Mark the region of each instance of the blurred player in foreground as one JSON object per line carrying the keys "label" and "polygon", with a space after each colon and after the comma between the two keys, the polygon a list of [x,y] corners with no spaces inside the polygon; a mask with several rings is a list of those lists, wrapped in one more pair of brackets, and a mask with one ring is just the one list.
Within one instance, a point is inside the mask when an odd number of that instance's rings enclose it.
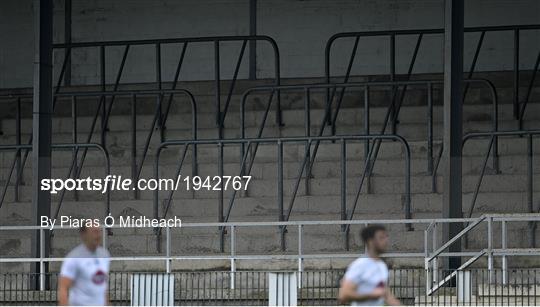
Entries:
{"label": "blurred player in foreground", "polygon": [[350,264],[341,282],[341,286],[339,290],[338,298],[341,303],[348,304],[355,306],[361,305],[378,306],[385,304],[395,306],[401,304],[391,292],[388,286],[388,269],[386,264],[379,256],[385,252],[388,244],[388,234],[385,228],[380,225],[372,225],[362,229],[361,236],[366,248],[366,256],[357,259]]}
{"label": "blurred player in foreground", "polygon": [[58,285],[58,301],[59,305],[91,305],[98,306],[109,305],[108,292],[108,280],[110,259],[110,255],[108,251],[101,246],[102,240],[102,230],[98,227],[81,227],[79,231],[82,243],[72,250],[66,257],[62,265]]}

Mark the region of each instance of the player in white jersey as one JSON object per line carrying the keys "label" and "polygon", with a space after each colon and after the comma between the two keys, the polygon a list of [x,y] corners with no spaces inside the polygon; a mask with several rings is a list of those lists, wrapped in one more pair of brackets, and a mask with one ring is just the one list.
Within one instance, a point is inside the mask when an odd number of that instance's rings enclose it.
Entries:
{"label": "player in white jersey", "polygon": [[388,234],[385,228],[380,225],[372,225],[362,229],[361,236],[366,248],[366,256],[359,258],[350,264],[342,280],[338,298],[341,303],[357,306],[361,305],[380,306],[385,304],[394,306],[401,304],[390,291],[388,284],[388,269],[386,264],[379,256],[385,252],[388,244]]}
{"label": "player in white jersey", "polygon": [[66,257],[62,265],[60,274],[58,290],[58,301],[59,305],[91,305],[98,306],[109,305],[108,292],[108,282],[110,255],[108,251],[101,246],[102,240],[102,231],[100,227],[81,227],[80,231],[80,235],[82,243],[73,249]]}

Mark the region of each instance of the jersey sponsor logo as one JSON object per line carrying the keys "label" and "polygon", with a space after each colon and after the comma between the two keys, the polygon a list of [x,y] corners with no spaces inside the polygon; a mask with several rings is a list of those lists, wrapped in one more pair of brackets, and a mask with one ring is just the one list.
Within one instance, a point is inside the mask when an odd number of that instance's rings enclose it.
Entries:
{"label": "jersey sponsor logo", "polygon": [[92,277],[92,282],[97,285],[103,284],[107,279],[107,277],[106,273],[101,270],[98,270]]}

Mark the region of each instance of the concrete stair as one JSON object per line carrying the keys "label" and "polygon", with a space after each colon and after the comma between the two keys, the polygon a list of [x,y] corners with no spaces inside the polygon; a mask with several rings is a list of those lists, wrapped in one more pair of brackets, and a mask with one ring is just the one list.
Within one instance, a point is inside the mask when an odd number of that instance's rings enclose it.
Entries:
{"label": "concrete stair", "polygon": [[[434,192],[431,175],[427,171],[427,134],[425,90],[413,89],[407,96],[399,118],[398,133],[408,140],[411,152],[411,181],[413,218],[440,217],[442,198],[442,169],[438,174]],[[527,213],[526,177],[527,173],[526,138],[506,137],[499,140],[499,174],[492,171],[490,162],[476,202],[475,215],[486,213]],[[364,186],[354,217],[360,219],[396,219],[404,217],[405,168],[403,147],[397,142],[383,142],[368,188]],[[290,220],[334,220],[340,218],[340,143],[323,142],[320,147],[307,190],[305,177],[301,180]],[[255,158],[249,190],[237,194],[230,221],[274,221],[278,219],[277,178],[277,149],[275,145],[260,145]],[[107,140],[112,174],[132,177],[130,99],[120,96],[115,102],[107,133]],[[180,191],[175,192],[169,215],[177,215],[185,222],[216,222],[217,218],[219,193],[212,191]],[[269,112],[263,137],[301,136],[305,134],[302,90],[282,93],[283,126],[275,125],[275,112]],[[28,159],[19,191],[19,202],[14,202],[14,188],[10,186],[0,213],[0,225],[31,225],[31,159]],[[108,238],[112,255],[156,255],[156,238],[151,229],[125,229],[116,231]],[[177,229],[173,239],[173,253],[193,254],[218,254],[219,234],[217,229],[186,229]],[[490,131],[492,126],[491,104],[485,89],[472,87],[465,105],[464,132]],[[464,147],[463,172],[464,212],[467,213],[489,141],[474,139]],[[238,230],[238,253],[261,254],[280,252],[279,229],[250,229]],[[67,192],[60,214],[76,217],[102,216],[105,211],[104,194],[87,191]],[[336,125],[338,134],[364,134],[363,92],[350,90],[345,97]],[[140,199],[134,199],[134,191],[112,191],[111,196],[112,215],[153,216],[153,191],[140,191]],[[211,82],[192,84],[198,106],[198,138],[203,139],[217,138]],[[343,252],[342,234],[337,226],[323,226],[307,229],[304,244],[307,253]],[[176,99],[166,125],[165,140],[192,139],[190,106],[185,99]],[[347,146],[347,205],[350,210],[364,167],[364,142],[351,142]],[[287,209],[306,146],[300,143],[284,145],[284,204]],[[423,226],[408,232],[402,225],[390,227],[392,238],[392,251],[423,251]],[[142,147],[151,127],[155,98],[139,98],[138,103],[137,128],[135,138],[137,146],[137,166],[140,162]],[[73,142],[69,102],[60,100],[53,123],[54,143]],[[258,94],[248,99],[246,117],[246,137],[255,137],[261,123],[267,95]],[[225,138],[240,138],[240,120],[239,105],[243,88],[267,82],[243,83],[234,93],[225,124]],[[1,255],[27,255],[30,250],[30,235],[2,232],[0,236]],[[374,90],[370,112],[371,133],[380,131],[390,96],[388,90]],[[197,148],[199,176],[216,176],[218,151],[216,145],[201,145]],[[499,130],[517,129],[517,122],[513,119],[509,87],[500,89]],[[95,107],[95,99],[80,99],[77,140],[85,142]],[[173,178],[178,164],[180,146],[165,150],[160,157],[160,178]],[[80,177],[105,177],[104,159],[98,152],[90,151]],[[434,157],[440,148],[443,127],[440,89],[436,89],[434,96]],[[312,93],[311,134],[317,135],[324,113],[325,97],[322,92]],[[55,234],[52,243],[54,255],[61,256],[78,242],[76,231]],[[224,150],[224,175],[238,175],[240,159],[238,145],[227,145]],[[71,163],[72,151],[53,152],[53,178],[65,178]],[[15,120],[8,113],[0,122],[0,144],[13,144],[15,140]],[[161,142],[155,130],[142,171],[142,178],[152,178],[156,148]],[[523,223],[509,228],[510,242],[517,247],[526,247],[528,226]],[[528,129],[540,128],[540,103],[530,103],[524,127]],[[13,158],[13,152],[1,152],[0,157],[0,183],[4,186]],[[533,173],[536,179],[540,171],[540,142],[534,142]],[[470,249],[479,248],[485,241],[484,235],[479,232],[470,236]],[[22,124],[22,141],[27,142],[31,129],[31,118],[25,117]],[[296,245],[295,229],[290,228],[286,243],[293,250]],[[191,148],[183,166],[183,175],[191,175]],[[357,232],[361,228],[353,227],[352,248],[361,248]],[[159,206],[161,213],[168,192],[161,192]],[[99,142],[99,119],[92,142]],[[533,180],[533,191],[540,191],[540,180]],[[226,207],[232,191],[226,191],[223,198]],[[53,209],[58,205],[58,195],[53,195]],[[326,127],[324,135],[330,135],[330,127]],[[288,80],[300,83],[314,80]],[[416,265],[412,260],[401,265]]]}

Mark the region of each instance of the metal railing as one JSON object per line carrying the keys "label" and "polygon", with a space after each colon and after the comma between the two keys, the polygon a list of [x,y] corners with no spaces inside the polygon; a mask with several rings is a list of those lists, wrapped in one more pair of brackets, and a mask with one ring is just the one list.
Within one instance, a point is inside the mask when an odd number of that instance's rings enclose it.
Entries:
{"label": "metal railing", "polygon": [[[426,271],[416,268],[390,268],[388,286],[391,292],[405,305],[427,306],[440,305],[476,306],[480,305],[491,306],[513,306],[522,305],[531,306],[540,304],[540,270],[536,268],[518,268],[508,270],[509,281],[507,285],[502,285],[501,270],[493,270],[492,275],[496,277],[490,281],[487,269],[469,269],[461,272],[469,274],[468,282],[464,280],[454,287],[441,288],[439,295],[428,296],[425,289]],[[190,271],[186,272],[172,272],[175,282],[174,305],[251,305],[268,306],[269,300],[268,285],[268,276],[271,271],[238,271],[234,273],[227,271]],[[300,272],[297,276],[301,288],[297,290],[297,301],[299,305],[313,306],[318,305],[339,305],[337,299],[340,282],[344,274],[343,269],[320,269]],[[49,273],[50,290],[39,291],[28,288],[28,283],[37,279],[33,273],[17,273],[0,273],[0,285],[4,285],[0,291],[0,303],[7,305],[15,304],[36,305],[57,303],[56,291],[58,282],[58,273]],[[130,279],[141,272],[110,272],[108,281],[109,298],[112,305],[129,305],[131,296]],[[440,270],[441,275],[446,273]],[[234,274],[235,278],[230,278]]]}
{"label": "metal railing", "polygon": [[[157,106],[156,112],[157,124],[160,130],[161,141],[164,141],[163,135],[167,116],[175,93],[183,93],[190,99],[193,107],[193,116],[196,117],[196,109],[193,95],[185,89],[176,89],[188,45],[196,43],[213,43],[214,51],[216,101],[216,121],[219,127],[218,137],[222,138],[225,118],[233,93],[246,46],[248,41],[264,41],[269,43],[274,54],[275,85],[280,85],[279,49],[276,43],[270,36],[217,36],[214,37],[172,38],[166,39],[83,42],[53,45],[54,50],[65,50],[62,63],[54,92],[53,109],[56,105],[58,97],[71,97],[73,101],[72,106],[72,113],[74,130],[73,135],[76,139],[76,96],[94,96],[99,98],[99,104],[93,118],[86,142],[91,142],[98,118],[101,117],[101,145],[106,147],[106,133],[108,129],[110,115],[117,95],[127,95],[131,94],[148,95],[155,94]],[[62,85],[68,65],[72,65],[71,57],[73,49],[86,49],[98,48],[100,67],[99,75],[101,88],[99,92],[61,92]],[[132,46],[155,46],[155,83],[158,90],[142,91],[119,91],[124,70],[129,52]],[[223,112],[221,108],[221,101],[220,44],[224,42],[242,42],[242,46],[231,82]],[[162,71],[162,45],[183,44],[170,89],[164,89],[164,83]],[[111,91],[106,79],[106,49],[108,48],[124,47],[121,59]],[[16,121],[16,131],[17,145],[21,143],[21,131],[20,127],[21,113],[21,99],[31,97],[28,93],[23,95],[9,95],[17,102]],[[25,150],[21,158],[20,152],[16,158],[17,174],[15,189],[18,190],[21,178],[18,174],[24,169],[29,151]],[[168,104],[162,113],[162,104],[163,94],[169,94]],[[143,156],[137,172],[140,173],[149,146],[145,145]],[[281,112],[278,94],[277,116],[276,120],[281,124]],[[84,148],[80,164],[83,164],[87,153],[87,148]],[[136,169],[136,162],[132,162],[132,167]],[[32,144],[32,135],[27,144]],[[75,153],[72,164],[76,164]],[[77,164],[73,169],[77,172]],[[192,135],[196,135],[195,128]],[[18,200],[18,191],[15,198]],[[131,110],[136,113],[136,108]],[[149,143],[149,137],[145,143]],[[134,196],[138,196],[137,191]]]}
{"label": "metal railing", "polygon": [[[96,143],[63,143],[59,144],[51,144],[51,148],[53,151],[58,150],[68,150],[77,151],[81,148],[88,149],[96,149],[102,152],[105,161],[105,176],[110,175],[110,160],[108,151],[102,146]],[[17,158],[20,154],[22,150],[26,150],[28,152],[32,150],[32,145],[0,145],[0,151],[15,151],[15,156],[8,176],[0,197],[0,209],[7,192],[11,177],[16,164]],[[57,207],[53,216],[55,219],[58,217],[64,197],[66,189],[62,189]],[[106,197],[106,209],[104,213],[104,216],[110,213],[110,192],[107,188]],[[69,174],[73,173],[73,163],[69,170]],[[16,177],[20,179],[20,176]]]}
{"label": "metal railing", "polygon": [[[104,41],[100,42],[83,42],[64,44],[54,44],[53,48],[57,50],[65,50],[64,61],[59,75],[64,76],[66,64],[71,55],[73,49],[86,48],[99,48],[100,69],[99,73],[102,91],[106,91],[106,47],[124,47],[124,50],[119,70],[116,79],[116,84],[121,79],[122,73],[130,48],[134,46],[154,46],[155,50],[155,82],[159,90],[163,89],[162,62],[162,53],[161,49],[163,45],[183,44],[172,82],[172,90],[176,89],[177,84],[188,46],[200,43],[212,43],[214,51],[213,59],[214,65],[215,98],[216,116],[216,123],[219,127],[219,137],[222,138],[222,130],[226,113],[231,100],[245,51],[248,42],[255,41],[266,42],[270,44],[273,52],[274,61],[275,85],[280,85],[280,64],[279,49],[274,39],[268,36],[260,35],[252,36],[226,36],[204,37],[173,38],[163,39],[133,40]],[[222,110],[221,103],[221,97],[220,46],[224,42],[242,42],[241,47],[225,103],[224,110]],[[276,120],[281,124],[281,114],[278,103]]]}
{"label": "metal railing", "polygon": [[[508,223],[521,223],[525,222],[529,225],[540,221],[540,214],[521,215],[517,214],[513,215],[508,215],[483,215],[473,220],[469,218],[462,222],[468,225],[455,236],[443,244],[438,247],[438,237],[437,230],[442,224],[435,221],[428,226],[424,233],[424,243],[426,255],[425,262],[427,295],[432,295],[442,287],[455,279],[459,272],[467,269],[481,258],[487,255],[487,267],[489,280],[492,281],[497,277],[494,274],[494,257],[501,256],[501,277],[503,286],[508,284],[508,256],[533,256],[540,253],[540,249],[530,248],[508,248]],[[438,258],[452,245],[461,243],[462,239],[466,239],[474,229],[478,229],[480,224],[487,224],[486,234],[485,238],[487,247],[472,254],[469,259],[462,264],[456,269],[447,271],[443,279],[439,280],[439,267],[440,263]],[[501,248],[495,248],[494,237],[494,229],[496,223],[500,223],[500,232],[501,230],[500,244]],[[461,254],[453,252],[454,256]]]}
{"label": "metal railing", "polygon": [[[342,82],[347,83],[350,78],[352,68],[358,47],[360,38],[365,37],[389,37],[390,53],[388,60],[389,73],[388,73],[390,81],[394,81],[397,79],[396,68],[396,37],[401,36],[410,36],[417,35],[417,39],[405,77],[405,80],[409,80],[414,69],[420,47],[424,36],[429,35],[444,35],[444,29],[415,29],[409,30],[371,31],[338,33],[334,35],[327,41],[325,51],[325,74],[326,82],[329,83],[332,78],[331,67],[331,52],[334,42],[339,39],[350,38],[354,38],[354,42],[349,59],[346,71]],[[476,66],[486,33],[499,32],[513,32],[513,65],[513,96],[514,116],[519,122],[519,129],[523,129],[522,128],[526,107],[529,101],[540,63],[540,50],[532,70],[533,74],[529,83],[524,99],[521,103],[519,90],[520,80],[520,35],[523,31],[540,30],[540,25],[511,25],[507,26],[472,27],[463,29],[465,33],[480,33],[472,61],[467,74],[467,78],[471,78],[475,72]],[[404,88],[400,98],[396,89],[392,99],[399,98],[398,104],[401,105],[406,88]],[[327,91],[327,108],[330,113],[330,102],[334,96],[335,92],[331,93]],[[397,121],[398,107],[397,112],[393,114],[392,121],[393,132],[394,134]],[[465,96],[470,86],[467,85],[464,90]],[[329,118],[328,123],[332,123]]]}
{"label": "metal railing", "polygon": [[[187,97],[191,106],[191,138],[196,141],[198,137],[197,112],[197,104],[194,97],[190,91],[184,89],[166,90],[146,90],[91,92],[63,92],[56,95],[56,97],[62,97],[71,98],[73,102],[73,109],[76,105],[76,98],[87,98],[96,97],[100,100],[109,98],[113,99],[124,96],[129,96],[131,104],[131,112],[130,116],[131,122],[131,146],[130,150],[131,160],[131,178],[135,181],[139,179],[149,150],[151,141],[155,130],[159,130],[159,143],[166,141],[165,133],[169,112],[174,101],[175,96],[180,95]],[[154,114],[145,139],[143,148],[139,161],[137,161],[137,98],[148,97],[157,97]],[[192,154],[192,170],[195,175],[197,172],[197,151],[195,145]],[[77,135],[76,114],[75,110],[73,118],[73,132],[75,138]],[[96,117],[95,115],[91,130],[88,136],[87,141],[91,139],[93,134]],[[162,103],[165,99],[169,101],[165,106],[165,112],[162,112]],[[109,108],[106,118],[107,122],[109,121],[111,108]],[[84,162],[85,153],[84,152],[80,162],[81,167]],[[138,198],[138,190],[134,189],[135,198]],[[72,164],[77,164],[75,154]],[[80,172],[76,172],[77,179]],[[74,138],[73,142],[78,142]]]}
{"label": "metal railing", "polygon": [[[495,152],[494,148],[496,148],[498,138],[503,137],[526,137],[527,141],[526,159],[527,169],[527,179],[526,188],[528,212],[531,213],[536,213],[540,211],[540,209],[534,207],[534,196],[533,179],[534,175],[533,160],[534,151],[533,144],[533,139],[539,135],[540,135],[540,130],[513,130],[509,131],[477,132],[466,134],[463,138],[462,147],[465,147],[465,144],[475,139],[489,139],[489,141],[486,152],[482,162],[482,167],[477,180],[467,215],[469,217],[472,217],[477,199],[484,177],[486,174],[489,157],[491,153]],[[441,158],[441,153],[441,151],[436,159],[434,170],[432,174],[433,182],[435,182],[438,168]],[[498,155],[492,155],[493,169],[497,173],[499,173]],[[536,227],[536,222],[532,226],[531,231],[534,232],[534,227]]]}
{"label": "metal railing", "polygon": [[[313,145],[322,141],[336,143],[341,143],[340,160],[341,174],[340,178],[341,186],[341,219],[346,220],[352,220],[362,189],[362,185],[365,175],[367,164],[364,165],[364,174],[356,193],[351,210],[347,205],[347,157],[346,153],[347,147],[347,142],[384,140],[389,141],[397,141],[401,143],[404,149],[405,178],[404,183],[404,210],[405,218],[411,218],[411,188],[410,151],[408,143],[401,136],[389,134],[385,135],[358,135],[276,138],[250,138],[219,140],[173,141],[164,142],[158,147],[154,167],[154,178],[159,178],[159,158],[163,149],[174,146],[184,146],[177,168],[173,179],[180,176],[188,148],[195,145],[215,145],[219,151],[217,161],[217,173],[219,177],[223,177],[224,171],[224,145],[238,145],[245,151],[242,155],[240,166],[239,176],[246,176],[250,174],[253,166],[254,157],[247,163],[250,148],[263,144],[276,145],[277,160],[276,164],[278,174],[276,179],[277,189],[278,221],[288,221],[292,213],[300,181],[306,165],[306,155],[301,163],[287,210],[284,206],[284,181],[283,168],[284,162],[283,147],[287,144],[300,144],[304,143],[307,149]],[[218,222],[228,222],[235,203],[237,190],[233,188],[227,209],[224,206],[224,191],[220,188],[218,200]],[[159,191],[154,190],[154,218],[165,218],[171,206],[174,190],[169,191],[163,214],[159,214]],[[281,247],[285,250],[285,239],[286,227],[281,227]],[[348,248],[348,239],[349,229],[345,225],[342,230],[345,236],[345,243]],[[224,233],[223,228],[220,239],[222,251],[224,248]]]}
{"label": "metal railing", "polygon": [[[311,137],[311,106],[310,93],[316,90],[331,90],[335,92],[341,88],[341,93],[331,122],[336,123],[341,107],[341,102],[346,89],[360,89],[363,93],[364,104],[359,104],[358,109],[362,106],[364,111],[363,118],[363,131],[366,135],[371,133],[370,110],[370,91],[374,88],[389,88],[393,91],[401,86],[405,90],[409,87],[421,87],[426,89],[427,125],[427,171],[432,177],[432,190],[436,192],[436,171],[442,155],[442,145],[435,160],[433,153],[434,142],[433,127],[433,90],[434,86],[443,84],[441,80],[416,80],[410,81],[351,82],[340,84],[316,84],[256,87],[248,90],[243,94],[240,112],[240,120],[241,124],[240,131],[241,139],[246,137],[245,113],[246,105],[249,96],[254,93],[265,92],[270,92],[270,98],[263,115],[255,138],[260,138],[263,133],[274,93],[300,90],[304,91],[304,133],[306,137]],[[463,81],[466,85],[477,84],[486,88],[491,98],[492,113],[491,118],[491,131],[498,131],[499,120],[498,109],[498,99],[495,87],[489,80],[481,79],[468,79]],[[381,145],[380,140],[374,140],[373,146],[370,146],[370,140],[366,140],[364,151],[366,163],[366,170],[362,180],[361,189],[365,179],[368,183],[369,192],[369,183]],[[298,178],[305,172],[306,190],[309,194],[309,182],[311,175],[311,170],[317,154],[319,142],[315,142],[313,154],[310,147],[306,145],[305,155],[303,165]],[[386,112],[379,134],[385,134],[391,116],[398,107],[393,99]],[[324,135],[327,120],[331,114],[326,110],[316,136],[320,137]],[[498,170],[498,153],[497,138],[495,138],[492,154],[494,168]],[[252,150],[252,157],[257,151],[257,145]],[[244,156],[245,148],[241,146],[241,156]],[[298,188],[300,179],[297,180],[296,189]],[[336,125],[333,124],[334,134]],[[403,100],[405,92],[401,98]],[[249,160],[253,161],[253,157]]]}
{"label": "metal railing", "polygon": [[[309,254],[305,253],[304,241],[306,234],[306,227],[317,227],[351,225],[363,226],[371,224],[380,224],[390,226],[414,224],[420,228],[424,227],[424,244],[417,251],[410,249],[404,252],[396,252],[390,251],[382,255],[385,258],[396,258],[423,259],[425,263],[425,281],[421,287],[426,290],[431,290],[433,285],[438,283],[440,259],[444,257],[457,257],[470,258],[476,260],[484,256],[488,258],[487,276],[491,276],[489,281],[494,282],[499,271],[504,287],[512,282],[509,277],[511,270],[508,266],[508,258],[525,256],[536,257],[540,255],[540,249],[520,248],[508,248],[508,223],[524,223],[540,221],[540,215],[485,215],[478,218],[442,219],[365,220],[307,221],[253,222],[205,223],[182,223],[182,228],[200,229],[217,227],[229,229],[231,237],[229,253],[197,255],[173,255],[172,250],[172,227],[165,226],[164,232],[167,237],[164,254],[159,254],[152,256],[112,256],[110,261],[123,261],[129,267],[130,262],[163,262],[165,272],[171,272],[171,265],[173,261],[194,260],[204,261],[215,260],[226,260],[230,261],[231,284],[235,284],[236,263],[243,260],[296,261],[298,266],[298,272],[304,272],[304,259],[350,259],[362,256],[362,254],[351,252],[339,253],[317,252]],[[287,253],[275,254],[265,252],[261,254],[249,253],[237,254],[238,230],[242,228],[253,229],[260,229],[267,227],[293,227],[297,229],[298,241],[297,251]],[[458,252],[445,252],[447,248],[468,233],[478,228],[482,224],[487,225],[486,233],[480,232],[481,237],[487,236],[486,246],[480,244],[476,250],[469,250]],[[441,245],[437,244],[437,230],[447,223],[470,223],[470,225],[455,237]],[[45,252],[42,244],[39,258],[13,257],[0,257],[0,264],[19,263],[38,263],[43,268],[45,263],[60,262],[65,258],[44,258]],[[37,226],[0,226],[0,231],[16,231],[20,232],[39,230],[39,237],[40,243],[50,230]],[[496,248],[494,243],[495,227],[496,222],[501,224],[501,248]],[[45,290],[46,280],[46,274],[39,274],[40,290]],[[54,230],[75,230],[78,228],[63,226],[53,226]],[[432,295],[451,279],[451,277],[433,291],[424,293],[423,295]],[[475,261],[468,261],[459,270],[463,271],[469,268]],[[502,259],[500,270],[494,267],[495,258]],[[107,232],[103,231],[104,247],[108,247]],[[118,225],[103,228],[109,229],[122,228]],[[181,239],[179,234],[175,232],[175,240]],[[434,237],[431,245],[429,237]],[[122,227],[141,227],[130,225]],[[389,236],[394,237],[391,230]],[[483,256],[478,256],[480,251]]]}
{"label": "metal railing", "polygon": [[[80,99],[86,99],[97,98],[98,102],[97,110],[93,115],[87,135],[83,142],[88,143],[92,142],[100,112],[104,104],[109,100],[111,104],[103,116],[105,124],[109,122],[111,115],[113,101],[123,96],[128,96],[130,100],[131,117],[131,146],[130,150],[132,178],[139,179],[148,153],[151,140],[154,134],[154,130],[159,130],[160,143],[166,140],[165,133],[168,115],[175,98],[180,95],[187,97],[191,106],[191,131],[192,139],[196,140],[198,131],[197,120],[197,104],[192,94],[187,90],[183,89],[163,90],[123,90],[88,92],[90,91],[59,92],[54,95],[55,104],[61,99],[69,99],[71,107],[71,131],[73,144],[81,144],[79,138],[78,112],[77,107]],[[142,102],[137,102],[137,97],[157,97],[154,115],[146,136],[139,162],[137,151],[137,104]],[[16,178],[14,186],[14,201],[18,201],[19,191],[23,172],[31,146],[32,138],[31,134],[28,143],[23,149],[25,154],[21,156],[21,150],[17,151],[6,179],[8,184],[11,180],[12,175],[16,170]],[[86,159],[88,147],[82,147],[73,148],[73,155],[66,178],[79,178]],[[21,124],[22,120],[21,113],[21,99],[30,97],[27,95],[20,95],[10,99],[17,104],[15,119],[16,131],[15,130],[16,145],[21,145],[22,133]],[[192,155],[193,161],[192,165],[194,173],[197,173],[197,157],[196,146],[194,146]],[[105,137],[107,130],[101,130],[102,147],[107,148]],[[60,208],[63,202],[65,191],[63,189],[59,202]],[[138,198],[138,190],[134,188],[134,197]],[[0,200],[0,208],[4,199],[3,196]],[[76,200],[79,195],[74,191]],[[164,105],[165,112],[161,111]],[[81,148],[83,153],[78,154]],[[164,99],[167,103],[163,104]]]}

